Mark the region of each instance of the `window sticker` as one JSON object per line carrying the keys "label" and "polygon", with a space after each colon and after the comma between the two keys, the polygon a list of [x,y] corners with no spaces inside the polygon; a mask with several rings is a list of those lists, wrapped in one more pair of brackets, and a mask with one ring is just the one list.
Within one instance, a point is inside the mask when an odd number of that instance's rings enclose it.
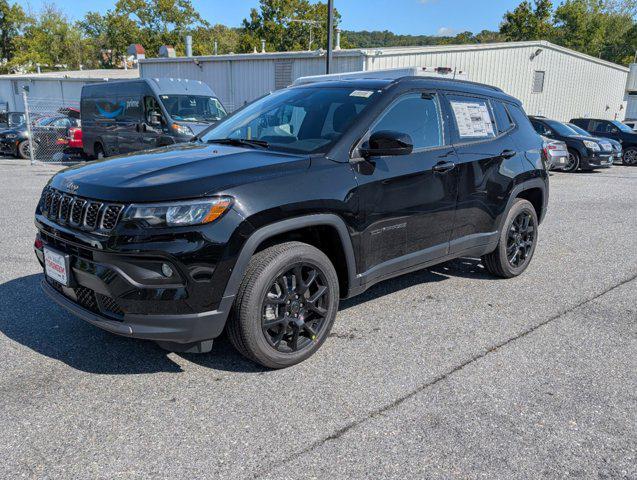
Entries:
{"label": "window sticker", "polygon": [[483,103],[450,101],[458,126],[460,137],[476,137],[483,138],[495,136],[493,124],[487,105]]}
{"label": "window sticker", "polygon": [[364,90],[354,90],[350,95],[350,96],[355,97],[369,98],[372,94],[373,96],[374,91]]}

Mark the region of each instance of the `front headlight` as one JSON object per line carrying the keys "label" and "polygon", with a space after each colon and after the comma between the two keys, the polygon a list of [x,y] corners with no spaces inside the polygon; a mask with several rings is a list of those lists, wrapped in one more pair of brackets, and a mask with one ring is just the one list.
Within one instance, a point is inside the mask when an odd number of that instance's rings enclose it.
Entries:
{"label": "front headlight", "polygon": [[586,148],[593,151],[600,151],[601,149],[599,144],[593,141],[585,140],[583,142]]}
{"label": "front headlight", "polygon": [[185,226],[206,224],[213,222],[218,219],[229,209],[232,204],[232,198],[228,197],[216,197],[205,199],[171,203],[153,204],[135,204],[128,207],[123,218],[126,221],[140,221],[149,226]]}
{"label": "front headlight", "polygon": [[172,128],[175,132],[181,135],[188,136],[194,136],[194,134],[192,130],[189,126],[185,125],[182,125],[178,123],[173,123]]}

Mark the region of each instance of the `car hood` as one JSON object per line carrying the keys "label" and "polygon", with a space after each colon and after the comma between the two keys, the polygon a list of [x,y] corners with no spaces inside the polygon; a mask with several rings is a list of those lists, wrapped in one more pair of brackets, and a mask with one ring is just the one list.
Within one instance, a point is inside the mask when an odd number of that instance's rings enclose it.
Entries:
{"label": "car hood", "polygon": [[584,140],[598,142],[606,140],[601,138],[597,137],[581,135],[577,134],[579,135],[572,135],[566,138],[568,138],[575,139],[584,141]]}
{"label": "car hood", "polygon": [[88,198],[122,203],[167,201],[194,198],[221,192],[230,187],[306,170],[310,165],[309,157],[261,150],[214,144],[186,143],[160,149],[107,159],[69,168],[54,176],[50,184],[54,188]]}
{"label": "car hood", "polygon": [[5,135],[12,134],[19,135],[23,134],[26,130],[22,129],[8,128],[9,129],[4,129],[0,130],[0,137],[7,136]]}

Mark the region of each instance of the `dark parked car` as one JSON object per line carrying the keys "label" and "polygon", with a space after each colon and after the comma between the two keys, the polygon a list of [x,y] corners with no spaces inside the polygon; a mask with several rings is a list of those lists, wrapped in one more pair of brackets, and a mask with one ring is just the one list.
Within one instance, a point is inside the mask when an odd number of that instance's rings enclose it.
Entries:
{"label": "dark parked car", "polygon": [[623,152],[623,163],[626,165],[637,165],[637,132],[621,122],[614,120],[592,119],[576,118],[569,122],[577,125],[587,131],[593,136],[598,137],[604,137],[614,139],[622,144]]}
{"label": "dark parked car", "polygon": [[127,80],[90,84],[83,86],[81,95],[82,129],[84,150],[88,156],[97,158],[153,148],[189,141],[193,136],[226,116],[226,111],[210,87],[201,81],[169,78],[154,78],[150,79]]}
{"label": "dark parked car", "polygon": [[[611,160],[613,163],[622,162],[623,154],[622,144],[615,140],[610,138],[600,137],[604,140],[609,142],[613,148],[613,152]],[[590,136],[590,133],[575,124],[571,123],[565,124],[572,129],[577,133],[581,135],[586,137]]]}
{"label": "dark parked car", "polygon": [[536,116],[529,117],[536,132],[543,136],[553,139],[562,141],[566,143],[569,154],[569,162],[562,170],[568,172],[573,172],[579,169],[584,170],[591,170],[606,167],[612,165],[612,158],[613,150],[610,142],[590,136],[583,136],[576,132],[565,124],[558,121]]}
{"label": "dark parked car", "polygon": [[255,101],[197,137],[196,141],[70,168],[55,175],[43,191],[34,217],[38,231],[34,248],[45,272],[42,289],[59,305],[96,326],[121,335],[154,340],[169,350],[206,352],[225,328],[234,346],[247,357],[270,368],[286,367],[310,357],[327,338],[337,313],[339,300],[359,294],[378,282],[458,257],[481,257],[486,270],[504,279],[522,274],[533,257],[548,200],[548,180],[541,138],[535,133],[519,101],[495,88],[461,81],[409,77],[393,80],[332,81],[284,89]]}
{"label": "dark parked car", "polygon": [[[64,154],[67,149],[68,139],[71,129],[79,126],[79,112],[69,113],[69,109],[64,109],[65,112],[48,115],[42,115],[31,119],[31,132],[33,136],[32,142],[36,151],[35,156],[39,158],[52,157],[57,154]],[[15,127],[0,132],[0,152],[26,159],[30,158],[27,123],[23,123]]]}

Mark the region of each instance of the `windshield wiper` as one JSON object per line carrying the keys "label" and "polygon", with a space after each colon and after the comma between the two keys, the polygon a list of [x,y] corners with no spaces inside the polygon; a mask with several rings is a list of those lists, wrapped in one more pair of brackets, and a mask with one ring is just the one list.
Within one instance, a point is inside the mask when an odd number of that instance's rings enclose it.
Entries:
{"label": "windshield wiper", "polygon": [[218,139],[211,139],[207,140],[207,143],[214,143],[231,145],[242,146],[248,146],[254,148],[254,147],[269,148],[268,142],[262,140],[250,139],[246,139],[224,138]]}

